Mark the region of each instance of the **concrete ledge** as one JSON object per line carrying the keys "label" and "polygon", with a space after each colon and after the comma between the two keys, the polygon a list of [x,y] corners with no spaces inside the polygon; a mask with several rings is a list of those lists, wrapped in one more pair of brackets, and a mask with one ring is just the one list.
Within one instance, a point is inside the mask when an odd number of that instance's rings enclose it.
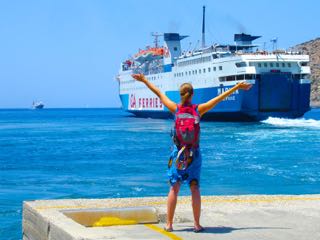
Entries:
{"label": "concrete ledge", "polygon": [[[166,233],[162,229],[166,220],[166,198],[161,197],[141,198],[103,199],[46,200],[23,202],[23,240],[67,240],[84,239],[88,240],[117,239],[215,239],[314,239],[320,239],[320,195],[247,195],[243,196],[207,196],[202,198],[202,214],[201,221],[206,230],[202,233],[192,233],[193,220],[190,197],[180,197],[176,210],[174,232]],[[148,216],[147,220],[140,224],[120,226],[96,227],[88,227],[91,223],[104,216],[117,216],[123,219],[123,215],[111,215],[116,212],[131,211],[137,207],[141,210],[146,211],[151,215],[143,213],[140,217]],[[82,223],[71,217],[70,213],[86,213],[79,219],[91,221]],[[154,224],[144,224],[150,222]],[[130,215],[129,219],[134,218]]]}
{"label": "concrete ledge", "polygon": [[86,227],[110,226],[123,225],[145,224],[150,223],[159,223],[157,212],[154,207],[132,207],[130,208],[117,208],[95,209],[86,209],[66,210],[62,211],[64,215],[70,218],[80,224]]}

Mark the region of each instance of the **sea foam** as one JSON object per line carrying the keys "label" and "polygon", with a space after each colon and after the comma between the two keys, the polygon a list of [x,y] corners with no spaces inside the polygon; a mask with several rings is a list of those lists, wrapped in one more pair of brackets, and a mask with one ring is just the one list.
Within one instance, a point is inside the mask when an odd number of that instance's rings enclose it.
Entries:
{"label": "sea foam", "polygon": [[291,119],[281,118],[269,117],[269,118],[261,122],[263,123],[277,126],[282,127],[299,127],[316,128],[320,128],[320,120],[308,119],[300,118],[302,119]]}

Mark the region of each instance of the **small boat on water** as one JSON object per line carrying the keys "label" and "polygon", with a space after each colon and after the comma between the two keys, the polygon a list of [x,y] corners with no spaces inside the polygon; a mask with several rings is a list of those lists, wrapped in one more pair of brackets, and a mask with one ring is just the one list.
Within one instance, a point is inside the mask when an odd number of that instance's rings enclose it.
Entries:
{"label": "small boat on water", "polygon": [[41,102],[33,102],[32,107],[34,109],[43,109],[44,108],[44,104],[40,101]]}

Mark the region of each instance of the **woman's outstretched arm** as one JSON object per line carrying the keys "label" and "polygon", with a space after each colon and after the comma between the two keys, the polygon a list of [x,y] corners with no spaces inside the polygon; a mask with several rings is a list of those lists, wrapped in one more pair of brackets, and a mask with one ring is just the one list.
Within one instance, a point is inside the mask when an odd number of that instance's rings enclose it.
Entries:
{"label": "woman's outstretched arm", "polygon": [[248,90],[250,89],[252,85],[244,82],[240,82],[232,88],[228,90],[216,97],[203,104],[199,104],[198,109],[200,116],[201,116],[210,110],[214,107],[220,102],[237,90],[240,89],[244,90]]}
{"label": "woman's outstretched arm", "polygon": [[142,74],[133,74],[132,77],[138,81],[142,82],[143,83],[154,93],[158,96],[163,104],[173,113],[176,111],[177,105],[176,103],[169,99],[166,95],[161,92],[159,88],[156,87],[153,83],[149,82],[147,78]]}

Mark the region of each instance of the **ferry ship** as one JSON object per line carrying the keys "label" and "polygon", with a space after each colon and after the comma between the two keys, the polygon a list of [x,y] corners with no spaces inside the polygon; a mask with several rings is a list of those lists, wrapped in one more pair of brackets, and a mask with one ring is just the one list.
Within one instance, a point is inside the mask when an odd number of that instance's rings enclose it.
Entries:
{"label": "ferry ship", "polygon": [[193,102],[197,104],[205,102],[228,90],[240,81],[245,81],[252,84],[252,88],[248,91],[236,91],[210,111],[205,114],[204,118],[211,120],[248,120],[259,121],[269,117],[298,118],[310,109],[310,77],[309,56],[298,52],[278,50],[268,51],[258,49],[257,45],[252,42],[261,37],[242,33],[234,35],[234,44],[214,44],[206,47],[205,40],[205,9],[203,9],[202,38],[202,45],[199,49],[191,51],[181,51],[181,41],[188,36],[182,36],[178,33],[163,33],[164,41],[163,46],[159,46],[157,39],[159,35],[155,34],[156,39],[154,47],[148,47],[121,63],[120,71],[116,77],[119,83],[119,94],[123,109],[140,117],[165,118],[173,116],[161,102],[160,99],[149,90],[143,83],[135,81],[130,75],[134,73],[142,73],[172,100],[178,103],[180,101],[179,88],[182,83],[187,82],[191,83],[194,88]]}
{"label": "ferry ship", "polygon": [[43,109],[44,108],[44,104],[41,102],[33,102],[32,107],[32,109]]}

